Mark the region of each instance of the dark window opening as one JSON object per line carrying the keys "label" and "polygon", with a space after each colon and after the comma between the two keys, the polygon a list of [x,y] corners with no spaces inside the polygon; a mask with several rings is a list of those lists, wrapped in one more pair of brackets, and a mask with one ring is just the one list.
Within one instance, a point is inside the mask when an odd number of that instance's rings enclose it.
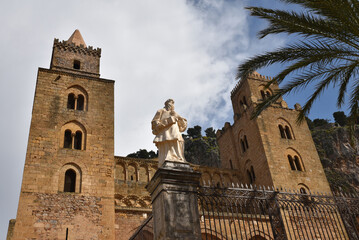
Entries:
{"label": "dark window opening", "polygon": [[70,109],[75,109],[75,95],[71,93],[68,95],[68,97],[67,108]]}
{"label": "dark window opening", "polygon": [[302,171],[302,169],[299,158],[297,157],[299,156],[295,156],[294,158],[294,162],[297,170],[300,171]]}
{"label": "dark window opening", "polygon": [[296,168],[294,164],[293,158],[289,155],[288,156],[288,160],[290,164],[291,170],[296,170]]}
{"label": "dark window opening", "polygon": [[74,170],[70,169],[66,171],[65,175],[64,192],[75,192],[76,180],[76,174]]}
{"label": "dark window opening", "polygon": [[249,147],[246,135],[244,136],[244,140],[246,148],[247,150]]}
{"label": "dark window opening", "polygon": [[240,142],[241,142],[242,152],[244,153],[246,150],[244,141],[241,139]]}
{"label": "dark window opening", "polygon": [[76,69],[80,69],[81,64],[79,60],[74,60],[73,64],[73,68]]}
{"label": "dark window opening", "polygon": [[232,169],[235,169],[233,167],[232,160],[229,160],[231,170]]}
{"label": "dark window opening", "polygon": [[279,125],[279,127],[281,138],[286,138],[285,130],[284,130],[282,125]]}
{"label": "dark window opening", "polygon": [[79,96],[78,94],[77,104],[77,108],[75,109],[80,110],[84,110],[84,96],[80,94]]}
{"label": "dark window opening", "polygon": [[290,130],[288,126],[285,126],[285,131],[287,139],[292,139],[291,131]]}
{"label": "dark window opening", "polygon": [[72,135],[71,130],[66,130],[64,134],[64,148],[72,148]]}
{"label": "dark window opening", "polygon": [[249,179],[250,184],[252,184],[254,181],[251,174],[249,170],[247,170],[247,175]]}
{"label": "dark window opening", "polygon": [[132,182],[134,179],[132,175],[131,176],[130,178]]}
{"label": "dark window opening", "polygon": [[264,91],[262,89],[260,92],[263,100],[265,100],[266,97]]}
{"label": "dark window opening", "polygon": [[81,150],[82,148],[82,133],[81,131],[77,131],[74,139],[74,149],[76,149]]}
{"label": "dark window opening", "polygon": [[247,106],[249,104],[247,104],[245,96],[243,96],[243,104]]}
{"label": "dark window opening", "polygon": [[253,181],[254,182],[256,178],[253,166],[251,166],[251,173]]}

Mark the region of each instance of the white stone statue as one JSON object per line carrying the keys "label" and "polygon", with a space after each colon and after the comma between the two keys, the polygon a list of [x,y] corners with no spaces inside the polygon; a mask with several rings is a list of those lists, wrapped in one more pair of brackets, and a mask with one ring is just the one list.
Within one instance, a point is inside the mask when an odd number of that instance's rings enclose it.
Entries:
{"label": "white stone statue", "polygon": [[156,136],[153,141],[156,145],[159,151],[159,158],[158,156],[159,164],[160,168],[165,161],[185,162],[184,153],[184,141],[181,132],[185,131],[187,127],[187,120],[179,115],[174,111],[174,100],[168,99],[165,103],[165,107],[157,111],[151,123],[152,125],[152,133]]}

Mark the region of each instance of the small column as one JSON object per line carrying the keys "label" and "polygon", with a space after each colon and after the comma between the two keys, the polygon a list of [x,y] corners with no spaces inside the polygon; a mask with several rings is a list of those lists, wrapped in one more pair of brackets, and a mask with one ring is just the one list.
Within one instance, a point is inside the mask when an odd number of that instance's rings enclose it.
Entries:
{"label": "small column", "polygon": [[171,240],[175,239],[188,240],[201,240],[201,235],[199,217],[197,195],[197,188],[199,185],[200,173],[193,170],[188,163],[174,162],[165,161],[161,168],[158,169],[146,188],[150,192],[152,200],[152,208],[154,224],[154,239],[159,240]]}

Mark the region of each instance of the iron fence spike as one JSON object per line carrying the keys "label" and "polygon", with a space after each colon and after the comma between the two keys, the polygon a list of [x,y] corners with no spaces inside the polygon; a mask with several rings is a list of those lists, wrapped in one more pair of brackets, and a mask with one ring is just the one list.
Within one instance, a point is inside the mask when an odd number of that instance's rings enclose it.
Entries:
{"label": "iron fence spike", "polygon": [[249,189],[248,188],[248,185],[246,184],[245,183],[245,188]]}

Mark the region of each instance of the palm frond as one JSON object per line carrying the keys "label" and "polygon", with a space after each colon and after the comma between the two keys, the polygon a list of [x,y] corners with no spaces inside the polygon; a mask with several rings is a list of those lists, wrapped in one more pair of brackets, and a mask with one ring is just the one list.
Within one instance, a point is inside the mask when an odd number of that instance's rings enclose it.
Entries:
{"label": "palm frond", "polygon": [[359,116],[359,79],[355,79],[359,72],[359,0],[353,0],[279,0],[285,3],[300,5],[300,11],[289,11],[263,8],[259,7],[248,7],[252,15],[267,20],[270,26],[259,32],[259,37],[262,38],[272,34],[285,33],[298,36],[300,40],[278,49],[255,56],[247,60],[238,67],[236,79],[245,78],[255,70],[275,64],[285,64],[283,69],[268,83],[267,87],[274,83],[282,84],[286,79],[291,79],[287,84],[264,101],[257,105],[253,117],[257,116],[265,109],[280,99],[283,95],[302,90],[308,86],[315,86],[311,95],[307,100],[298,116],[298,122],[302,121],[309,112],[314,103],[329,86],[339,86],[336,106],[341,107],[345,102],[348,86],[352,86],[353,80],[355,88],[351,91],[349,100],[351,115]]}

